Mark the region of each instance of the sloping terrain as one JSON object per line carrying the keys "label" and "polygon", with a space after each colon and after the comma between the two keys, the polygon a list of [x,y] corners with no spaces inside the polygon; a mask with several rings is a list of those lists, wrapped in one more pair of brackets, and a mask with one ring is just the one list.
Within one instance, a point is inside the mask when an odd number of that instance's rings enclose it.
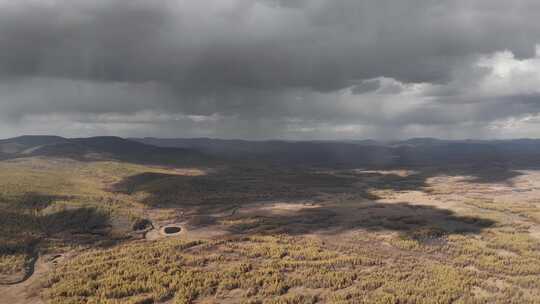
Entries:
{"label": "sloping terrain", "polygon": [[[467,158],[458,158],[456,166],[402,166],[391,168],[352,168],[315,166],[278,166],[273,161],[215,162],[208,160],[182,162],[185,155],[196,150],[157,147],[117,138],[105,137],[84,139],[41,138],[25,137],[0,142],[9,159],[0,160],[0,295],[10,303],[301,303],[538,303],[540,295],[540,172],[531,165],[527,171],[508,163],[488,162],[481,166]],[[167,157],[179,157],[178,162],[164,163]],[[429,141],[424,151],[437,151]],[[426,152],[440,162],[439,152]],[[422,140],[410,151],[427,144]],[[156,161],[161,152],[165,159]]]}
{"label": "sloping terrain", "polygon": [[22,136],[15,138],[0,140],[0,157],[5,159],[12,158],[35,156],[62,157],[80,160],[112,160],[125,161],[139,163],[162,164],[170,165],[181,164],[185,165],[191,163],[210,163],[212,159],[193,149],[173,148],[164,148],[145,144],[117,137],[105,137],[73,138],[69,139],[55,136]]}
{"label": "sloping terrain", "polygon": [[370,167],[439,166],[443,164],[447,166],[469,166],[473,164],[503,164],[526,167],[535,166],[540,163],[540,140],[531,140],[527,139],[491,141],[471,140],[456,141],[421,138],[393,142],[361,141],[349,141],[345,142],[333,141],[254,141],[210,139],[206,138],[192,139],[133,138],[132,140],[162,147],[170,147],[193,148],[210,155],[225,157],[231,160],[245,160],[266,161],[272,163],[286,165],[322,166],[329,167]]}

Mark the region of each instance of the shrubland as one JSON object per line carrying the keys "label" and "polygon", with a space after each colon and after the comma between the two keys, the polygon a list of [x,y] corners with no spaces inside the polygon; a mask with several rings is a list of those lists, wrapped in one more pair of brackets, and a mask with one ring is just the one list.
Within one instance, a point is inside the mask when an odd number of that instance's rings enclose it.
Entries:
{"label": "shrubland", "polygon": [[[58,304],[101,303],[253,303],[268,304],[345,303],[537,303],[540,296],[540,241],[531,231],[537,228],[539,209],[534,199],[507,205],[494,199],[469,197],[463,188],[453,185],[452,181],[429,183],[433,173],[406,175],[340,170],[229,167],[212,170],[169,168],[112,161],[83,162],[66,159],[27,158],[0,162],[0,277],[4,283],[19,279],[38,256],[71,253],[68,258],[54,266],[40,281],[39,291],[44,302]],[[148,228],[154,225],[179,221],[187,228],[178,237],[146,239],[132,233],[134,227]],[[427,201],[401,201],[402,194],[421,192]],[[276,202],[298,209],[271,208]],[[463,199],[455,203],[455,191],[462,191]],[[483,189],[487,186],[470,182],[469,186]]]}

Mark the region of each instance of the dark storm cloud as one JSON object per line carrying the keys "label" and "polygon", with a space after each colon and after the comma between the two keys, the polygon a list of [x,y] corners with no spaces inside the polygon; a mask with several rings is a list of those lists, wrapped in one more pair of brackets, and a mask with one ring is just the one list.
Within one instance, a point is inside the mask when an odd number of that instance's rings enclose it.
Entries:
{"label": "dark storm cloud", "polygon": [[[144,111],[210,116],[216,114],[238,120],[227,129],[231,137],[247,126],[256,125],[276,136],[291,129],[309,130],[326,123],[331,128],[346,124],[369,124],[374,131],[381,124],[396,126],[411,124],[460,123],[468,119],[486,121],[538,111],[534,106],[511,107],[513,111],[496,108],[483,115],[487,107],[508,107],[508,102],[488,102],[493,97],[520,102],[521,91],[501,92],[501,96],[487,96],[471,91],[492,72],[493,67],[476,67],[478,59],[507,49],[519,61],[535,57],[535,44],[540,43],[540,29],[536,21],[540,13],[540,2],[533,0],[505,1],[501,0],[453,1],[411,0],[407,1],[307,0],[219,0],[197,1],[159,0],[36,0],[14,1],[0,0],[0,117],[14,119],[30,115],[63,113],[96,115],[114,113],[129,115]],[[480,105],[467,107],[468,115],[455,115],[456,103]],[[413,86],[418,83],[430,84],[417,92]],[[376,91],[376,97],[364,97]],[[282,123],[293,118],[294,124]],[[535,92],[523,92],[527,97]]]}
{"label": "dark storm cloud", "polygon": [[99,1],[79,0],[74,1],[59,0],[55,1],[22,1],[17,4],[4,4],[0,13],[1,71],[5,74],[83,78],[101,81],[164,81],[181,87],[207,89],[221,86],[230,87],[234,86],[255,88],[310,87],[323,91],[344,88],[350,80],[386,76],[409,82],[430,82],[446,80],[454,62],[464,56],[506,49],[523,56],[531,56],[540,33],[534,24],[535,17],[540,14],[540,5],[533,1],[452,1],[442,5],[439,1],[416,0],[412,1],[293,1],[288,7],[277,1],[211,1],[207,2],[166,0],[150,1],[103,0]]}

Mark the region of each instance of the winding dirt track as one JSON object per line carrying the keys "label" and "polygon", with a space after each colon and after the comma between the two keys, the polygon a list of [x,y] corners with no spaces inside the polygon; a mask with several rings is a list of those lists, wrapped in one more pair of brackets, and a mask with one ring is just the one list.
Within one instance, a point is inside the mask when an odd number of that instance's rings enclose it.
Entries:
{"label": "winding dirt track", "polygon": [[0,279],[0,286],[4,285],[6,286],[20,284],[26,281],[27,280],[34,274],[35,270],[35,265],[39,257],[38,253],[34,252],[33,256],[31,258],[29,263],[24,272],[24,275],[18,278],[11,279]]}
{"label": "winding dirt track", "polygon": [[13,285],[22,283],[28,279],[32,276],[34,272],[35,264],[39,256],[39,241],[33,243],[29,249],[31,253],[30,261],[28,263],[20,274],[6,277],[0,276],[0,286],[5,285]]}
{"label": "winding dirt track", "polygon": [[26,274],[23,280],[19,280],[18,282],[13,282],[4,285],[0,285],[0,303],[19,304],[43,304],[38,292],[40,280],[46,274],[50,268],[50,262],[49,264],[43,256],[36,256],[29,270]]}

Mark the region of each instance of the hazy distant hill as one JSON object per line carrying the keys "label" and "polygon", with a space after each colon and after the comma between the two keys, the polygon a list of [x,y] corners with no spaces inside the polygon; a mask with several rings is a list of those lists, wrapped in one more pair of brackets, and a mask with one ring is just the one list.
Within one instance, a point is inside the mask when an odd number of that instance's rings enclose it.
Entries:
{"label": "hazy distant hill", "polygon": [[261,141],[227,140],[203,138],[183,139],[135,138],[131,140],[162,147],[171,147],[192,148],[211,155],[237,160],[251,160],[268,161],[291,165],[353,166],[427,166],[450,165],[487,165],[495,163],[501,164],[528,165],[540,165],[540,140],[530,139],[502,140],[458,140],[454,141],[431,138],[415,138],[403,141],[385,142],[379,142],[371,140],[355,141]]}
{"label": "hazy distant hill", "polygon": [[56,136],[22,136],[14,138],[0,140],[0,153],[7,154],[14,154],[25,153],[26,150],[39,147],[46,145],[61,143],[65,143],[69,141],[64,138]]}
{"label": "hazy distant hill", "polygon": [[74,138],[70,139],[54,136],[22,136],[8,139],[0,140],[0,157],[5,158],[11,158],[31,156],[40,156],[67,157],[86,160],[111,159],[143,163],[170,164],[181,164],[207,162],[212,160],[198,151],[192,149],[174,148],[167,148],[150,145],[118,137],[104,137]]}
{"label": "hazy distant hill", "polygon": [[358,166],[385,165],[393,162],[392,150],[387,147],[371,144],[330,141],[256,141],[211,139],[205,138],[183,139],[138,138],[133,140],[162,147],[171,147],[192,148],[213,156],[225,158],[231,160],[261,161],[289,165],[339,166]]}
{"label": "hazy distant hill", "polygon": [[132,162],[164,164],[211,164],[219,160],[233,162],[257,162],[293,166],[364,167],[406,166],[483,165],[498,164],[535,166],[540,165],[540,140],[528,139],[504,140],[470,140],[452,141],[429,138],[418,138],[395,142],[359,141],[257,141],[212,139],[206,138],[180,139],[140,138],[126,139],[115,137],[66,138],[55,136],[21,136],[0,141],[0,159],[30,156],[43,156],[66,157],[89,160],[104,159],[114,159]]}

